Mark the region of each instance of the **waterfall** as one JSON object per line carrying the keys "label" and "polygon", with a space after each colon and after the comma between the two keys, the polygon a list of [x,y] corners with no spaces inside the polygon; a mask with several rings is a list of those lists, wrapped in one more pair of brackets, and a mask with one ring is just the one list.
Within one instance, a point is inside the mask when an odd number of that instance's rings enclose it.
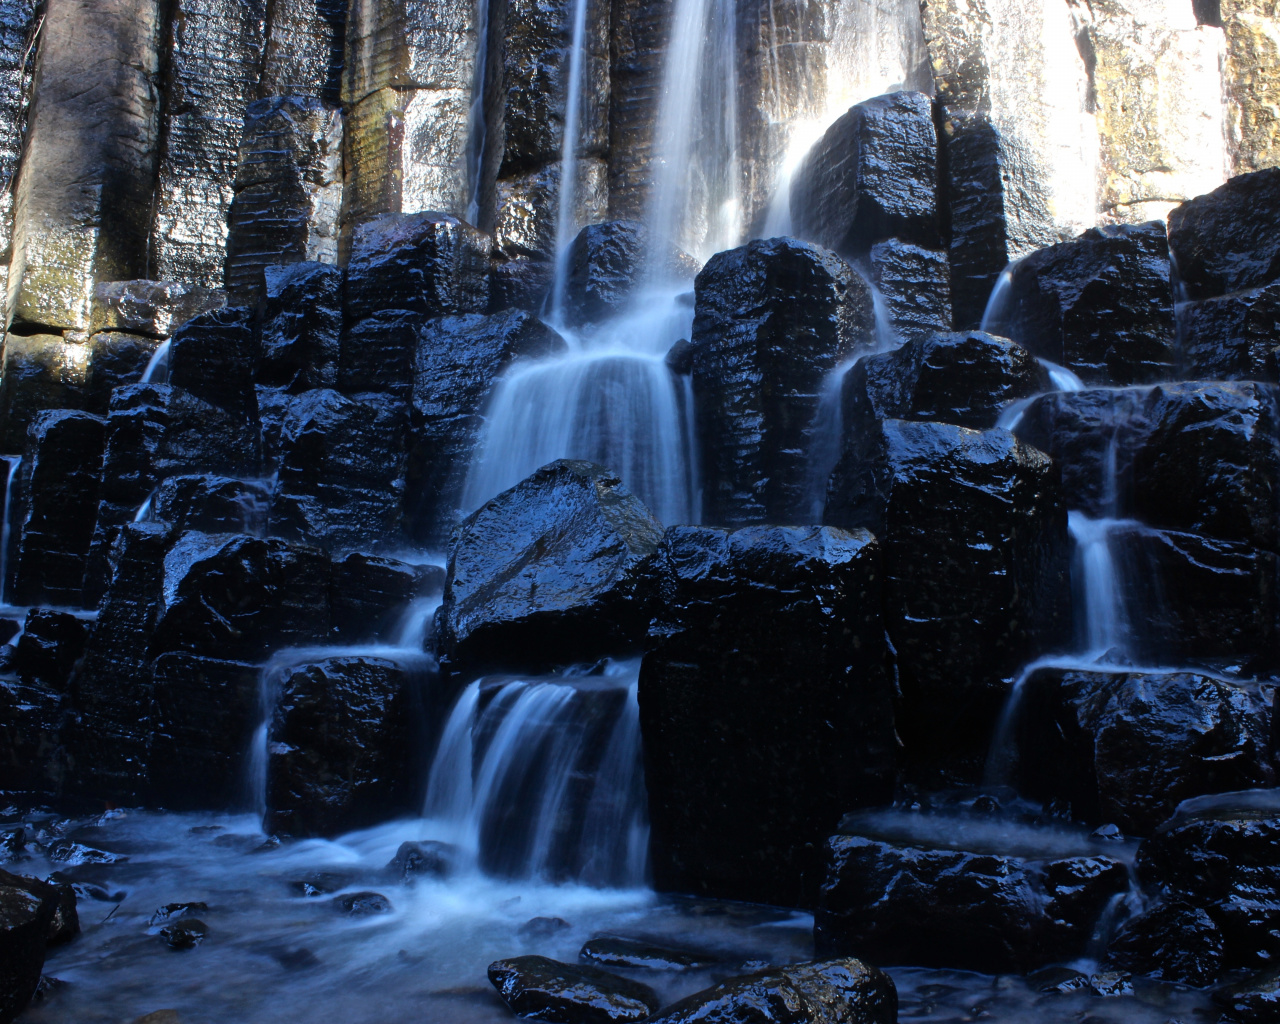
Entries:
{"label": "waterfall", "polygon": [[477,0],[477,54],[468,119],[469,143],[466,156],[470,192],[465,219],[473,225],[479,226],[480,198],[487,128],[484,106],[487,68],[490,12],[490,0]]}
{"label": "waterfall", "polygon": [[555,242],[555,261],[550,310],[551,321],[558,325],[563,323],[564,306],[569,250],[578,228],[576,215],[578,178],[577,167],[577,153],[582,101],[582,77],[586,61],[585,38],[587,0],[573,0],[571,32],[563,130]]}
{"label": "waterfall", "polygon": [[1073,586],[1077,593],[1080,612],[1078,631],[1082,657],[1099,659],[1127,653],[1128,630],[1120,577],[1111,548],[1110,535],[1115,528],[1135,525],[1132,521],[1109,518],[1090,519],[1078,510],[1068,512],[1068,528],[1076,547],[1073,565]]}
{"label": "waterfall", "polygon": [[603,675],[585,676],[568,672],[559,676],[472,683],[461,695],[448,720],[430,774],[424,814],[438,825],[438,835],[464,848],[485,871],[508,877],[559,880],[572,879],[600,886],[643,886],[647,867],[647,812],[642,770],[636,682],[638,662],[608,664]]}
{"label": "waterfall", "polygon": [[[154,351],[145,368],[140,383],[148,383],[155,382],[162,383],[167,380],[168,372],[168,359],[171,343],[170,339],[166,339]],[[156,375],[163,374],[157,382]]]}
{"label": "waterfall", "polygon": [[9,551],[11,539],[11,517],[13,509],[12,499],[15,481],[21,465],[21,456],[3,456],[4,461],[8,464],[2,512],[2,522],[0,522],[0,604],[2,604],[7,586]]}

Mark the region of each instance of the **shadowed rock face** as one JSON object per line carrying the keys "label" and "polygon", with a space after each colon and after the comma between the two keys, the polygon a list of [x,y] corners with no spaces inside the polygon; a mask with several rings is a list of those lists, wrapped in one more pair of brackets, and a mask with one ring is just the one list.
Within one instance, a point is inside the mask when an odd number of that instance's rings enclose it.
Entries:
{"label": "shadowed rock face", "polygon": [[1169,214],[1169,248],[1179,279],[1191,300],[1211,298],[1263,285],[1280,277],[1280,168],[1272,168],[1240,176],[1211,192],[1183,204]]}
{"label": "shadowed rock face", "polygon": [[1212,984],[1222,973],[1223,940],[1219,928],[1204,911],[1176,899],[1161,901],[1123,924],[1108,948],[1107,961],[1110,966],[1170,981],[1202,987]]}

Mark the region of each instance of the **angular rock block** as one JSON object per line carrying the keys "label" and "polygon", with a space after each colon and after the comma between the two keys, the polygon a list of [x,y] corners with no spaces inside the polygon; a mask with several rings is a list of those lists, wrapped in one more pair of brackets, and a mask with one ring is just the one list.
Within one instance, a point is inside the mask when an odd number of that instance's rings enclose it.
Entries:
{"label": "angular rock block", "polygon": [[[1021,857],[1002,852],[1001,823],[989,820],[987,827],[994,835],[984,844],[980,827],[963,848],[950,847],[946,835],[913,837],[908,828],[904,835],[846,834],[833,836],[826,847],[827,871],[815,917],[815,945],[820,955],[863,955],[891,963],[904,963],[996,973],[1021,972],[1082,955],[1109,900],[1129,888],[1128,870],[1122,861],[1090,852],[1083,836],[1075,851],[1026,849]],[[1036,831],[1022,825],[1032,843]]]}
{"label": "angular rock block", "polygon": [[244,307],[229,307],[201,315],[181,327],[173,337],[170,348],[168,383],[175,388],[181,388],[196,398],[229,412],[251,419],[256,415],[256,397],[254,379],[259,347],[255,336],[252,311]]}
{"label": "angular rock block", "polygon": [[7,280],[13,224],[13,185],[22,153],[24,124],[29,98],[26,87],[34,70],[35,53],[31,46],[37,22],[38,3],[34,0],[7,0],[0,8],[0,95],[0,149],[0,185],[4,193],[0,196],[0,260],[6,264],[0,275],[0,285],[7,299]]}
{"label": "angular rock block", "polygon": [[86,570],[100,494],[106,421],[87,412],[53,411],[38,414],[29,431],[22,486],[21,531],[13,588],[14,598],[24,604],[48,603],[74,607],[82,605]]}
{"label": "angular rock block", "polygon": [[498,377],[516,360],[544,358],[565,351],[564,339],[530,312],[510,310],[489,316],[476,314],[436,318],[427,322],[418,335],[414,362],[411,443],[406,503],[412,537],[433,546],[443,546],[456,522],[466,476],[483,423],[484,406]]}
{"label": "angular rock block", "polygon": [[234,183],[234,198],[230,206],[225,271],[226,286],[233,302],[254,306],[264,292],[263,272],[266,267],[305,261],[335,264],[338,256],[338,232],[342,184],[342,120],[340,112],[325,106],[319,99],[293,96],[274,96],[248,105]]}
{"label": "angular rock block", "polygon": [[161,385],[153,386],[160,396],[167,422],[152,462],[159,480],[171,475],[209,473],[248,478],[257,477],[262,471],[262,441],[255,396],[252,418],[237,410],[229,410],[199,398],[182,388]]}
{"label": "angular rock block", "polygon": [[1183,673],[1077,672],[1042,668],[1023,683],[1016,728],[1020,791],[1039,799],[1065,801],[1078,821],[1116,824],[1128,835],[1147,835],[1171,817],[1181,801],[1213,793],[1272,785],[1270,701],[1259,694],[1256,686],[1239,686],[1206,676]]}
{"label": "angular rock block", "polygon": [[382,395],[370,394],[347,397],[329,390],[313,390],[294,397],[281,428],[280,463],[270,518],[271,533],[336,551],[398,544],[402,540],[406,435],[409,420],[407,404]]}
{"label": "angular rock block", "polygon": [[1192,199],[1171,211],[1168,218],[1169,248],[1178,279],[1188,299],[1197,300],[1216,297],[1262,286],[1280,278],[1280,168],[1270,168],[1236,177],[1210,193]]}
{"label": "angular rock block", "polygon": [[1275,10],[1264,0],[1227,0],[1215,8],[1225,36],[1226,50],[1223,62],[1223,81],[1226,104],[1225,114],[1231,174],[1238,175],[1274,166],[1280,161],[1277,145],[1277,102],[1280,98],[1280,78],[1275,70],[1280,66],[1280,47],[1275,34]]}
{"label": "angular rock block", "polygon": [[25,446],[28,428],[38,413],[44,410],[79,409],[85,405],[87,350],[85,346],[55,335],[36,335],[22,336],[9,333],[4,338],[3,373],[0,377],[0,422],[4,423],[0,436],[0,447],[9,452],[22,452]]}
{"label": "angular rock block", "polygon": [[86,366],[83,398],[84,410],[103,416],[109,412],[112,394],[116,388],[140,383],[152,358],[162,342],[158,339],[144,335],[102,330],[91,335],[86,348]]}
{"label": "angular rock block", "polygon": [[652,142],[663,83],[664,64],[672,7],[668,1],[656,3],[639,0],[620,0],[613,4],[610,16],[610,42],[612,61],[609,101],[609,219],[643,220],[648,215],[648,197],[653,184]]}
{"label": "angular rock block", "polygon": [[952,325],[950,268],[946,253],[891,239],[871,245],[869,260],[872,281],[883,296],[889,320],[896,333],[908,341],[926,337],[937,331],[948,331]]}
{"label": "angular rock block", "polygon": [[258,90],[259,96],[293,96],[318,98],[335,107],[340,104],[347,10],[346,0],[275,0],[268,6],[265,33],[265,50]]}
{"label": "angular rock block", "polygon": [[378,657],[334,657],[292,667],[284,678],[270,728],[266,830],[294,836],[332,836],[420,809],[411,779],[416,729],[412,676],[397,662]]}
{"label": "angular rock block", "polygon": [[1196,987],[1205,987],[1217,981],[1222,972],[1223,941],[1219,928],[1204,911],[1178,900],[1159,900],[1154,906],[1123,923],[1108,947],[1106,963],[1109,967]]}
{"label": "angular rock block", "polygon": [[147,763],[150,799],[171,810],[216,809],[242,805],[246,798],[245,766],[252,737],[261,719],[260,666],[187,653],[167,653],[157,659],[152,669],[151,731]]}
{"label": "angular rock block", "polygon": [[61,796],[67,765],[62,740],[63,723],[70,701],[65,695],[39,683],[29,685],[10,679],[0,681],[0,787],[14,793],[28,794],[36,801]]}
{"label": "angular rock block", "polygon": [[181,530],[195,530],[212,533],[222,532],[260,534],[264,532],[271,499],[270,482],[242,480],[204,474],[169,477],[160,484],[153,495],[151,509],[155,517]]}
{"label": "angular rock block", "polygon": [[15,322],[76,330],[89,328],[94,286],[98,281],[144,277],[157,163],[158,121],[157,111],[161,16],[158,0],[50,0],[45,7],[37,65],[38,95],[30,109],[24,152],[15,190],[13,256],[9,274],[9,314]]}
{"label": "angular rock block", "polygon": [[1211,299],[1181,303],[1175,307],[1178,329],[1180,368],[1183,375],[1196,379],[1223,380],[1242,379],[1274,382],[1280,379],[1280,285],[1274,282],[1265,286]]}
{"label": "angular rock block", "polygon": [[692,279],[699,269],[696,260],[670,245],[656,258],[656,267],[648,263],[652,246],[648,232],[642,223],[630,221],[610,221],[584,227],[575,238],[569,250],[564,313],[567,323],[579,325],[607,320],[627,309],[635,294],[647,281],[646,274],[654,274],[659,279]]}
{"label": "angular rock block", "polygon": [[882,620],[879,545],[866,531],[846,532],[832,527],[753,527],[731,531],[707,527],[672,527],[667,533],[657,555],[655,615],[638,686],[651,822],[651,853],[655,881],[659,889],[785,905],[811,903],[821,870],[816,851],[847,810],[890,798],[897,746]]}
{"label": "angular rock block", "polygon": [[165,144],[159,167],[149,265],[159,278],[212,287],[222,286],[227,242],[227,219],[232,199],[246,109],[255,96],[261,67],[267,0],[174,0],[165,47],[168,93],[161,129]]}
{"label": "angular rock block", "polygon": [[992,322],[984,324],[990,331],[1013,338],[1037,356],[1069,368],[1088,384],[1146,384],[1170,377],[1176,360],[1174,315],[1169,277],[1168,245],[1162,224],[1090,229],[1074,241],[1061,243],[1031,254],[1013,266],[1006,296],[991,311]]}
{"label": "angular rock block", "polygon": [[875,430],[878,419],[930,420],[977,428],[994,427],[1003,409],[1013,402],[1049,390],[1049,375],[1026,350],[1007,340],[979,332],[936,333],[923,340],[910,341],[894,351],[861,357],[845,374],[841,392],[842,428],[851,435]]}
{"label": "angular rock block", "polygon": [[92,623],[70,613],[43,608],[33,608],[27,613],[22,633],[16,642],[11,665],[13,671],[25,685],[39,685],[57,692],[66,693],[74,665],[83,654]]}
{"label": "angular rock block", "polygon": [[830,524],[870,530],[881,542],[887,633],[893,645],[900,689],[898,728],[914,771],[939,772],[950,779],[979,777],[992,731],[1013,681],[1023,664],[1065,641],[1069,618],[1067,575],[1069,547],[1056,470],[1047,456],[1000,428],[978,431],[946,424],[885,420],[874,431],[846,434],[844,451],[830,481],[824,519]]}
{"label": "angular rock block", "polygon": [[0,1020],[12,1021],[28,1006],[38,987],[57,907],[56,899],[47,894],[56,887],[0,871]]}
{"label": "angular rock block", "polygon": [[227,304],[226,294],[222,290],[171,281],[129,280],[104,282],[97,285],[94,291],[90,325],[93,331],[118,331],[166,339],[188,321],[201,314],[219,309]]}
{"label": "angular rock block", "polygon": [[352,105],[374,92],[387,87],[470,90],[476,52],[476,27],[471,7],[440,2],[416,3],[411,0],[352,0],[347,14],[348,56],[343,72],[343,103]]}
{"label": "angular rock block", "polygon": [[257,374],[258,384],[295,391],[335,387],[337,380],[342,310],[342,271],[328,264],[309,261],[262,268],[264,282],[261,331],[261,357]]}
{"label": "angular rock block", "polygon": [[851,258],[865,258],[874,243],[893,238],[929,248],[938,245],[937,183],[938,142],[929,98],[918,92],[897,92],[858,103],[836,121],[812,149],[793,177],[790,196],[792,227],[797,235]]}
{"label": "angular rock block", "polygon": [[410,215],[388,214],[361,225],[355,231],[346,275],[345,316],[348,325],[385,310],[402,310],[428,316],[486,311],[489,299],[488,281],[490,242],[487,236],[453,217],[435,213],[420,213]]}
{"label": "angular rock block", "polygon": [[1272,852],[1280,838],[1280,819],[1273,793],[1263,791],[1197,799],[1141,845],[1136,868],[1144,888],[1161,892],[1204,911],[1220,930],[1223,940],[1223,969],[1269,967],[1277,952],[1276,928],[1280,925],[1280,872]]}
{"label": "angular rock block", "polygon": [[444,570],[438,565],[413,565],[389,558],[355,552],[334,564],[331,597],[333,612],[333,641],[340,643],[397,643],[411,602],[439,596],[443,588]]}
{"label": "angular rock block", "polygon": [[439,617],[441,665],[457,676],[504,670],[527,671],[617,654],[641,646],[649,618],[648,568],[662,535],[662,527],[614,473],[588,462],[562,460],[549,464],[480,508],[457,528]]}
{"label": "angular rock block", "polygon": [[874,317],[869,286],[837,256],[813,245],[783,238],[755,241],[713,257],[698,276],[692,342],[692,378],[701,450],[704,519],[715,524],[738,525],[755,522],[788,523],[808,521],[811,502],[809,452],[814,449],[820,393],[831,372],[860,347],[870,347],[874,334]]}
{"label": "angular rock block", "polygon": [[627,1024],[647,1019],[660,1007],[660,999],[654,990],[641,982],[620,977],[590,965],[562,963],[543,956],[527,955],[496,961],[488,966],[488,978],[513,1013],[546,1021],[589,1021],[593,1024]]}
{"label": "angular rock block", "polygon": [[409,400],[412,391],[415,354],[418,347],[419,335],[428,318],[422,313],[390,309],[372,315],[359,321],[342,333],[337,371],[337,388],[346,394],[380,392],[400,400]]}
{"label": "angular rock block", "polygon": [[711,988],[680,999],[649,1019],[658,1024],[688,1024],[707,1019],[735,1020],[759,1015],[767,1020],[784,1019],[813,1024],[835,1019],[850,1024],[893,1024],[897,1021],[898,997],[893,980],[881,970],[851,957],[831,960],[796,964],[729,979]]}

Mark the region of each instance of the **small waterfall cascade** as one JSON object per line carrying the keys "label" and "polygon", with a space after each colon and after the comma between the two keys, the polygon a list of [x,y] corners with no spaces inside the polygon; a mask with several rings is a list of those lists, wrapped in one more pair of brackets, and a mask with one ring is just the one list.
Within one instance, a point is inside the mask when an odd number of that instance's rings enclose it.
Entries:
{"label": "small waterfall cascade", "polygon": [[466,155],[466,164],[470,191],[465,219],[473,225],[478,225],[480,213],[480,198],[487,129],[484,105],[487,69],[490,14],[490,0],[476,0],[476,20],[478,44],[472,87],[472,98],[468,114],[468,128],[469,142]]}
{"label": "small waterfall cascade", "polygon": [[165,383],[168,378],[168,361],[171,344],[171,339],[165,339],[154,351],[145,368],[141,379],[141,383]]}
{"label": "small waterfall cascade", "polygon": [[482,870],[499,876],[554,881],[570,879],[603,887],[638,887],[646,882],[648,831],[636,690],[639,662],[608,663],[600,674],[584,675],[570,671],[557,676],[476,681],[463,690],[446,724],[430,774],[424,811],[438,838],[461,846]]}
{"label": "small waterfall cascade", "polygon": [[0,522],[0,604],[4,604],[4,598],[7,588],[9,561],[9,553],[11,541],[11,517],[13,513],[13,495],[21,464],[21,456],[2,456],[8,467],[5,477],[5,490]]}
{"label": "small waterfall cascade", "polygon": [[571,42],[569,51],[561,157],[561,164],[555,235],[555,261],[552,290],[549,298],[551,323],[563,325],[565,294],[567,279],[569,248],[580,226],[575,215],[577,205],[578,175],[577,158],[580,129],[584,68],[587,56],[585,44],[587,0],[573,0],[571,11]]}

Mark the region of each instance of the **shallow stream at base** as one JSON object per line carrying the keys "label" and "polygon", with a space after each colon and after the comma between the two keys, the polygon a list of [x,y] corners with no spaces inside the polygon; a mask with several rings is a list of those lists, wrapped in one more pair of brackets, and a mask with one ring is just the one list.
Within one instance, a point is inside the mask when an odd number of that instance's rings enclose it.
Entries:
{"label": "shallow stream at base", "polygon": [[[119,811],[86,823],[25,819],[30,828],[129,858],[112,864],[51,863],[37,856],[4,867],[44,878],[55,871],[98,890],[79,904],[83,935],[50,953],[44,973],[66,984],[20,1018],[23,1023],[125,1024],[156,1009],[177,1009],[183,1024],[242,1022],[493,1024],[515,1020],[486,980],[486,966],[495,959],[534,952],[572,963],[585,940],[603,933],[642,937],[662,944],[715,952],[725,962],[722,970],[684,973],[630,972],[670,1001],[762,964],[794,962],[812,958],[812,917],[792,910],[623,890],[493,879],[474,872],[403,886],[383,872],[402,842],[432,837],[436,825],[428,819],[396,822],[329,841],[309,840],[270,847],[252,817]],[[1210,1003],[1203,993],[1147,981],[1133,996],[1103,998],[1086,993],[1039,995],[1021,978],[918,968],[891,969],[901,996],[900,1020],[948,1024],[978,1020],[1006,1024],[1066,1024],[1087,1019],[1095,1024],[1162,1024],[1206,1019]],[[195,915],[209,927],[202,945],[172,951],[149,919],[163,905],[195,901],[208,904]],[[390,900],[390,912],[362,917],[345,917],[334,903],[342,894],[373,890]],[[323,872],[334,891],[306,897],[297,883]],[[9,816],[0,824],[7,832],[24,820]]]}

